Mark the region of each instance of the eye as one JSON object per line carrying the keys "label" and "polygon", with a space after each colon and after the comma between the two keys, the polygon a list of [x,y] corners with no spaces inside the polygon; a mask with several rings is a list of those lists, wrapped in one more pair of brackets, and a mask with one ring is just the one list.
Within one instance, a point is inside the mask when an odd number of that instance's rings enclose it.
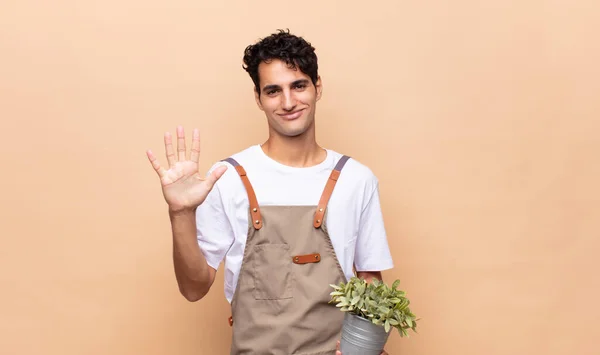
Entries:
{"label": "eye", "polygon": [[266,91],[267,95],[272,95],[276,94],[279,90],[280,89],[270,89]]}
{"label": "eye", "polygon": [[294,88],[297,89],[301,90],[305,89],[307,85],[304,83],[298,83],[300,84],[296,84]]}

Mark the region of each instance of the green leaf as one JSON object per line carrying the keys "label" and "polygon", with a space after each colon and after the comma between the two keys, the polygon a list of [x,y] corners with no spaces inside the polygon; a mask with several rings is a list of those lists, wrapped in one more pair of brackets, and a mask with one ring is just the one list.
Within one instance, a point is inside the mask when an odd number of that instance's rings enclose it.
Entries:
{"label": "green leaf", "polygon": [[408,302],[405,298],[402,302],[397,305],[397,309],[400,311],[404,310],[408,305]]}
{"label": "green leaf", "polygon": [[418,320],[410,310],[409,306],[410,302],[405,296],[405,292],[397,289],[400,284],[400,280],[395,280],[391,287],[379,280],[375,279],[368,283],[363,279],[356,277],[352,277],[348,282],[337,285],[330,285],[334,291],[330,293],[331,299],[330,303],[334,303],[341,311],[348,312],[369,319],[372,323],[383,326],[388,333],[392,327],[397,328],[401,336],[408,336],[407,330],[411,329],[415,331]]}

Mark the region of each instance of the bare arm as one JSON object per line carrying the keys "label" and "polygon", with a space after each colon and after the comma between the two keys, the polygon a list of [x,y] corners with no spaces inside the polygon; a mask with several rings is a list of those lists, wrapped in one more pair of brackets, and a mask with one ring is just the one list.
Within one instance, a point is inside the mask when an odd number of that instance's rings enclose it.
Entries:
{"label": "bare arm", "polygon": [[360,272],[357,272],[357,277],[360,278],[365,279],[367,282],[371,282],[373,278],[374,279],[377,279],[381,281],[383,281],[382,274],[380,271],[371,272],[369,271],[364,271]]}
{"label": "bare arm", "polygon": [[172,226],[173,244],[173,260],[175,273],[180,292],[188,301],[193,302],[200,300],[207,294],[215,279],[216,270],[209,266],[198,244],[196,237],[195,211],[186,211],[179,212],[170,211],[169,214]]}
{"label": "bare arm", "polygon": [[149,160],[160,179],[163,195],[169,207],[169,215],[172,229],[173,249],[173,260],[175,273],[180,292],[188,300],[193,302],[201,299],[207,294],[214,281],[216,270],[209,266],[197,242],[196,229],[196,210],[205,200],[217,181],[225,173],[226,167],[220,167],[214,170],[206,179],[198,173],[198,166],[200,147],[199,133],[197,129],[193,129],[193,136],[192,147],[189,160],[186,156],[185,134],[182,127],[177,127],[177,154],[175,154],[170,133],[165,133],[164,139],[166,155],[168,163],[168,170],[162,167],[153,153],[148,149],[147,154]]}

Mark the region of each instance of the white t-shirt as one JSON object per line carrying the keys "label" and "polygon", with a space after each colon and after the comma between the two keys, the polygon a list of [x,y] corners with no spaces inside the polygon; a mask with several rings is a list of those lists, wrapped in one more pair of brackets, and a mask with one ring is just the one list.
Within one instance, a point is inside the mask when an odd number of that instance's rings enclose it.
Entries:
{"label": "white t-shirt", "polygon": [[[351,158],[343,168],[327,206],[327,229],[338,259],[347,279],[353,276],[353,264],[357,271],[382,271],[393,267],[380,205],[378,180],[369,168]],[[210,171],[222,164],[228,165],[228,169],[215,185],[205,201],[198,207],[196,215],[198,243],[209,265],[216,270],[225,259],[225,296],[230,303],[236,287],[248,230],[249,203],[246,191],[238,173],[229,163],[220,162],[213,165]],[[297,168],[280,164],[266,155],[260,145],[255,145],[231,156],[244,168],[254,189],[259,205],[317,205],[332,170],[343,155],[328,149],[326,159],[320,164],[305,168]]]}

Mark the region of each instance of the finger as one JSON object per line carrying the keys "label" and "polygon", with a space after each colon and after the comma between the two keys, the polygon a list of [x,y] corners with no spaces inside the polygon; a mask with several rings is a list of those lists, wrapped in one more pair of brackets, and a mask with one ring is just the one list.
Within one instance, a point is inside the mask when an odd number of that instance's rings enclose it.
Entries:
{"label": "finger", "polygon": [[211,174],[205,179],[203,181],[207,190],[207,191],[211,191],[213,188],[215,184],[221,177],[225,172],[227,170],[227,166],[219,166],[211,172]]}
{"label": "finger", "polygon": [[198,129],[194,129],[193,132],[192,144],[191,155],[190,160],[198,164],[199,162],[200,144],[200,140],[199,133]]}
{"label": "finger", "polygon": [[165,170],[160,166],[160,164],[151,150],[148,150],[147,152],[147,156],[152,166],[159,176],[160,177],[162,178],[165,174]]}
{"label": "finger", "polygon": [[186,152],[185,137],[184,130],[182,126],[178,126],[177,129],[177,142],[178,160],[181,161],[185,161],[186,159]]}
{"label": "finger", "polygon": [[340,350],[340,341],[338,340],[336,344],[336,350]]}
{"label": "finger", "polygon": [[166,132],[164,136],[165,150],[167,159],[169,166],[169,168],[171,168],[175,165],[176,161],[176,156],[175,156],[173,147],[172,142],[172,137],[170,133]]}
{"label": "finger", "polygon": [[227,170],[227,166],[223,165],[216,168],[215,168],[206,180],[208,184],[209,190],[210,188],[211,190],[214,185],[221,177],[225,172]]}

